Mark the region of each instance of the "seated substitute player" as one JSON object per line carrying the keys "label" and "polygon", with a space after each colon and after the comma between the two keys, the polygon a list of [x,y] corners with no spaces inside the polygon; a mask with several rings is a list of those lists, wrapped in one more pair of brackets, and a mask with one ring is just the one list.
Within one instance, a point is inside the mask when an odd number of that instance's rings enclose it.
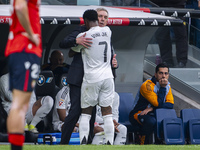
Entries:
{"label": "seated substitute player", "polygon": [[[68,115],[71,104],[70,101],[69,91],[70,89],[68,84],[67,86],[63,86],[63,87],[57,94],[55,98],[55,103],[53,113],[53,117],[52,122],[54,130],[57,131],[62,132],[62,127],[64,123],[65,117]],[[79,124],[77,123],[75,127],[73,132],[78,132],[78,128]]]}
{"label": "seated substitute player", "polygon": [[79,127],[80,141],[82,145],[87,143],[90,127],[89,126],[89,120],[90,122],[93,107],[98,104],[101,108],[104,122],[105,143],[113,145],[114,135],[114,127],[112,115],[112,103],[114,96],[114,83],[113,76],[111,68],[111,48],[110,44],[111,40],[111,30],[107,27],[98,27],[98,16],[96,10],[86,10],[83,15],[83,18],[87,29],[90,29],[85,32],[78,35],[77,37],[83,36],[86,32],[86,38],[92,38],[92,43],[90,48],[86,48],[81,45],[76,46],[71,49],[79,53],[81,49],[81,51],[84,67],[84,71],[83,82],[81,88],[81,105],[82,111],[80,119]]}
{"label": "seated substitute player", "polygon": [[[49,96],[42,97],[42,98],[36,101],[36,96],[34,92],[34,90],[31,95],[28,111],[27,111],[25,119],[26,119],[25,131],[30,131],[35,133],[39,133],[38,132],[35,126],[49,113],[53,106],[53,99]],[[9,81],[9,75],[8,73],[0,77],[0,95],[2,100],[2,104],[8,115],[10,110],[12,99],[12,93],[9,89],[8,85]]]}
{"label": "seated substitute player", "polygon": [[[71,106],[70,102],[69,89],[70,91],[68,84],[67,86],[63,86],[63,87],[57,94],[55,98],[55,103],[53,113],[53,117],[52,122],[54,130],[57,131],[62,132],[62,127],[64,123],[65,117],[68,115],[70,107]],[[74,129],[74,133],[76,131],[77,133],[78,129],[78,123]]]}
{"label": "seated substitute player", "polygon": [[151,79],[147,79],[140,87],[135,99],[134,103],[134,107],[132,111],[130,112],[129,116],[129,120],[134,128],[139,128],[140,138],[140,143],[141,145],[145,144],[149,144],[149,138],[150,136],[153,132],[155,128],[156,123],[156,119],[154,113],[153,115],[153,110],[157,109],[158,108],[165,108],[172,109],[174,105],[174,99],[172,93],[170,84],[168,80],[169,76],[169,68],[166,64],[162,63],[161,63],[157,65],[155,70],[155,74]]}
{"label": "seated substitute player", "polygon": [[[127,129],[126,126],[123,125],[118,123],[119,113],[118,109],[119,107],[119,97],[118,93],[115,92],[114,99],[112,106],[113,121],[115,128],[115,132],[116,136],[114,141],[114,145],[124,145],[126,142]],[[93,139],[92,144],[101,145],[99,144],[104,144],[105,135],[104,134],[104,125],[103,118],[101,113],[101,109],[97,104],[97,109],[96,120],[94,130],[95,135]]]}

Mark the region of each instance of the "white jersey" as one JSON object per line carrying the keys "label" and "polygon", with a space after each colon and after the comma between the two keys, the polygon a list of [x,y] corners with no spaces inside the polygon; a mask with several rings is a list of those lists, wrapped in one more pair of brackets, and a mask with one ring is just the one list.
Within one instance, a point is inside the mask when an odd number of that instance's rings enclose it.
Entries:
{"label": "white jersey", "polygon": [[[89,83],[95,83],[104,80],[104,79],[113,78],[113,76],[111,68],[111,44],[110,46],[111,40],[111,29],[110,31],[109,27],[102,27],[97,26],[90,28],[91,29],[86,32],[86,38],[92,38],[92,42],[91,47],[87,48],[82,48],[82,56],[84,67],[84,74],[83,81],[85,81]],[[79,37],[83,35],[85,33],[82,33],[77,36],[78,37]]]}
{"label": "white jersey", "polygon": [[[119,97],[118,93],[114,92],[115,94],[114,95],[114,99],[112,105],[112,110],[113,120],[117,120],[115,121],[118,122],[119,116],[119,110],[118,112],[119,106]],[[96,108],[97,112],[96,110],[96,118],[95,122],[99,123],[100,124],[104,123],[103,120],[103,119],[101,111],[101,107],[97,105]]]}
{"label": "white jersey", "polygon": [[[9,75],[8,73],[6,74],[2,76],[1,75],[0,82],[0,96],[2,100],[2,104],[4,108],[7,113],[8,114],[10,110],[12,99],[12,93],[9,89]],[[33,102],[34,104],[36,100],[36,96],[34,92],[32,92],[29,104],[29,109],[32,108]]]}
{"label": "white jersey", "polygon": [[9,112],[12,100],[12,93],[13,92],[9,91],[9,74],[4,74],[6,75],[1,76],[0,81],[0,97],[2,100],[2,104],[4,108],[8,115]]}
{"label": "white jersey", "polygon": [[53,113],[53,121],[52,119],[53,124],[57,122],[60,122],[59,116],[57,110],[58,109],[66,109],[66,115],[67,117],[70,107],[70,99],[69,92],[69,88],[68,86],[64,86],[57,94],[56,96],[54,108]]}

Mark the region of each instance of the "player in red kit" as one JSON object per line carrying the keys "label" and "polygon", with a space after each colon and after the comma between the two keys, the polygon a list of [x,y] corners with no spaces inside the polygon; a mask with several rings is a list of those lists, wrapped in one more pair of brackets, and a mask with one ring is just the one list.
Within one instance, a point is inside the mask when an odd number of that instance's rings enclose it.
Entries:
{"label": "player in red kit", "polygon": [[29,104],[30,97],[36,82],[39,73],[40,67],[40,60],[42,55],[41,32],[41,27],[40,23],[39,10],[40,0],[11,0],[12,7],[11,12],[12,13],[10,22],[10,30],[7,44],[6,48],[5,55],[9,57],[8,66],[9,64],[9,74],[10,90],[12,91],[13,99],[10,112],[7,121],[7,128],[9,136],[9,141],[11,144],[11,150],[21,150],[24,142],[24,135],[25,115],[27,111]]}

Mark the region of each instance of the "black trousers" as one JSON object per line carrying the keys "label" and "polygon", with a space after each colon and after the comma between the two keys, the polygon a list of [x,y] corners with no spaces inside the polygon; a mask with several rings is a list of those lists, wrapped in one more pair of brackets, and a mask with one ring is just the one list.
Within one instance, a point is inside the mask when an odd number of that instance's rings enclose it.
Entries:
{"label": "black trousers", "polygon": [[150,144],[149,141],[149,139],[151,135],[154,131],[156,126],[156,118],[153,116],[148,114],[146,115],[140,115],[139,114],[138,119],[141,123],[141,124],[136,121],[138,120],[135,120],[133,116],[134,114],[131,113],[129,116],[129,120],[133,127],[135,131],[135,132],[139,132],[140,135],[144,135],[146,136],[145,143],[146,144]]}
{"label": "black trousers", "polygon": [[[60,144],[69,144],[70,139],[74,128],[81,114],[81,107],[80,103],[81,93],[81,87],[73,85],[70,85],[70,99],[71,105],[68,116],[65,119],[63,127],[62,126],[62,131],[61,140]],[[88,143],[90,143],[92,142],[94,126],[95,119],[96,113],[96,107],[94,107],[92,115],[90,122],[90,132],[88,140]]]}
{"label": "black trousers", "polygon": [[[156,32],[155,36],[159,46],[160,50],[161,57],[163,62],[172,63],[173,63],[172,50],[172,42],[170,32],[171,27],[160,27]],[[176,56],[177,62],[181,62],[185,64],[187,63],[188,48],[187,35],[187,30],[186,25],[181,25],[183,26],[172,27],[173,30],[175,35],[176,51]]]}

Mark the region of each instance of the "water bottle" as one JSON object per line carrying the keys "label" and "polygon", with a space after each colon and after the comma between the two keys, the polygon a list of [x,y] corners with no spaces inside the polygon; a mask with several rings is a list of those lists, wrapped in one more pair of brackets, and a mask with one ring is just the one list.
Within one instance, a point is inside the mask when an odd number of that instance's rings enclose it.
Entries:
{"label": "water bottle", "polygon": [[155,63],[157,65],[161,63],[162,62],[160,54],[156,54]]}

